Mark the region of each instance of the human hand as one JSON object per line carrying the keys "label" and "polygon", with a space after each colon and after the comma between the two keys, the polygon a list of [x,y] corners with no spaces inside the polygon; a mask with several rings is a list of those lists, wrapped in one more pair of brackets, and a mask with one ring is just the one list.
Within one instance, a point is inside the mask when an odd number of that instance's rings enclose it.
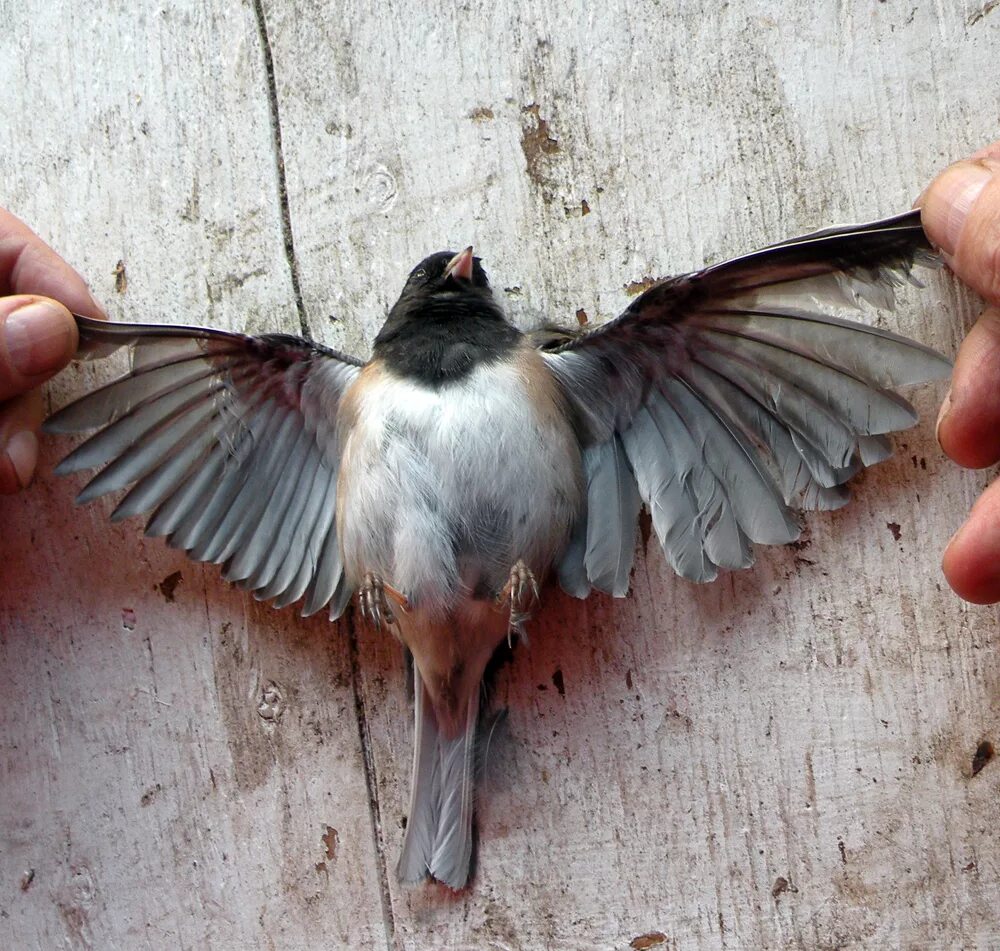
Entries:
{"label": "human hand", "polygon": [[80,276],[20,220],[0,207],[0,493],[9,494],[28,485],[36,467],[38,447],[36,433],[45,414],[39,385],[69,362],[77,348],[77,328],[70,311],[99,318],[105,316]]}
{"label": "human hand", "polygon": [[[939,247],[948,265],[960,279],[982,295],[988,305],[963,342],[955,364],[951,389],[940,410],[937,435],[943,450],[963,467],[980,468],[1000,462],[1000,141],[945,169],[919,198],[924,228],[931,241]],[[943,554],[943,570],[950,585],[964,600],[985,604],[1000,601],[1000,481],[994,482],[977,500],[964,524],[953,537]]]}

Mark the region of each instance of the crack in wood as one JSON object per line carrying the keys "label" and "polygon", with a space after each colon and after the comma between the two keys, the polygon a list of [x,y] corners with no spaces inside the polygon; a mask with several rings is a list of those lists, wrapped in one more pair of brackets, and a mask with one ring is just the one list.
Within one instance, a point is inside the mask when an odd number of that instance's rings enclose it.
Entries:
{"label": "crack in wood", "polygon": [[373,750],[362,687],[357,633],[353,611],[341,621],[346,625],[350,660],[351,682],[364,776],[370,805],[369,814],[377,866],[383,921],[386,931],[387,950],[392,951],[394,946],[395,923],[388,877],[388,866],[382,830],[382,820]]}
{"label": "crack in wood", "polygon": [[268,103],[272,135],[283,241],[301,334],[311,339],[301,288],[293,235],[283,153],[282,136],[273,55],[267,29],[263,0],[253,0],[253,7],[256,18],[266,76]]}

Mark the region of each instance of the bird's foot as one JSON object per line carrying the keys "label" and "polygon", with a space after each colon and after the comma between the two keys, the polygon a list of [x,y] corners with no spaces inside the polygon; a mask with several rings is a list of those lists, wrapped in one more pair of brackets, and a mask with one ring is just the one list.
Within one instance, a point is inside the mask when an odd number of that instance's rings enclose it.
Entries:
{"label": "bird's foot", "polygon": [[530,617],[532,608],[540,601],[539,585],[532,571],[519,559],[511,568],[509,579],[497,599],[498,606],[509,606],[510,616],[508,631],[508,643],[510,643],[515,632],[522,636],[524,625]]}
{"label": "bird's foot", "polygon": [[377,630],[396,624],[396,617],[389,603],[391,599],[404,613],[411,608],[406,597],[388,585],[376,574],[370,572],[365,575],[363,585],[358,589],[359,606],[363,617],[370,621]]}

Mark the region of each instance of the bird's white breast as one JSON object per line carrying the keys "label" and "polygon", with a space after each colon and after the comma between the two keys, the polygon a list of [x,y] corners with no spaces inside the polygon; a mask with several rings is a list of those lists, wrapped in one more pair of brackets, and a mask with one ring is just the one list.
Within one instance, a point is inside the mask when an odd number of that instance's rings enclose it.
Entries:
{"label": "bird's white breast", "polygon": [[343,446],[338,505],[338,527],[347,571],[354,580],[371,571],[413,600],[448,609],[478,586],[499,591],[512,564],[519,558],[541,575],[564,544],[581,501],[580,452],[549,374],[536,352],[525,350],[513,361],[484,364],[457,380],[433,388],[372,365],[359,378]]}

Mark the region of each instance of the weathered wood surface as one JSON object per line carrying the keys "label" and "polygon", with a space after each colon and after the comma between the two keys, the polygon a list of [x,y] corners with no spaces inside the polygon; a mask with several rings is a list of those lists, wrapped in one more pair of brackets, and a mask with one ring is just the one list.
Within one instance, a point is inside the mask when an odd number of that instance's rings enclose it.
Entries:
{"label": "weathered wood surface", "polygon": [[[392,878],[406,806],[411,725],[401,650],[348,620],[336,626],[271,611],[127,525],[108,526],[106,504],[73,508],[74,483],[47,474],[67,443],[49,441],[43,478],[23,497],[0,502],[0,660],[5,679],[0,729],[0,944],[6,948],[629,948],[984,948],[1000,946],[1000,765],[972,774],[975,749],[1000,733],[997,611],[961,605],[940,579],[938,553],[985,479],[945,463],[932,437],[939,387],[915,394],[926,422],[897,440],[898,458],[861,477],[851,508],[809,520],[798,548],[761,551],[757,568],[700,588],[673,578],[653,544],[638,561],[631,599],[576,602],[552,592],[531,636],[497,677],[496,702],[511,712],[492,744],[482,788],[478,877],[468,893],[399,889]],[[517,321],[607,319],[625,305],[625,283],[693,267],[812,227],[904,210],[938,166],[997,136],[997,4],[781,4],[488,5],[193,2],[161,5],[0,0],[0,197],[85,273],[113,317],[309,332],[327,344],[364,353],[409,266],[430,250],[474,241]],[[941,275],[884,322],[952,353],[976,306]],[[67,371],[51,389],[56,405],[112,372],[104,365]]]}

